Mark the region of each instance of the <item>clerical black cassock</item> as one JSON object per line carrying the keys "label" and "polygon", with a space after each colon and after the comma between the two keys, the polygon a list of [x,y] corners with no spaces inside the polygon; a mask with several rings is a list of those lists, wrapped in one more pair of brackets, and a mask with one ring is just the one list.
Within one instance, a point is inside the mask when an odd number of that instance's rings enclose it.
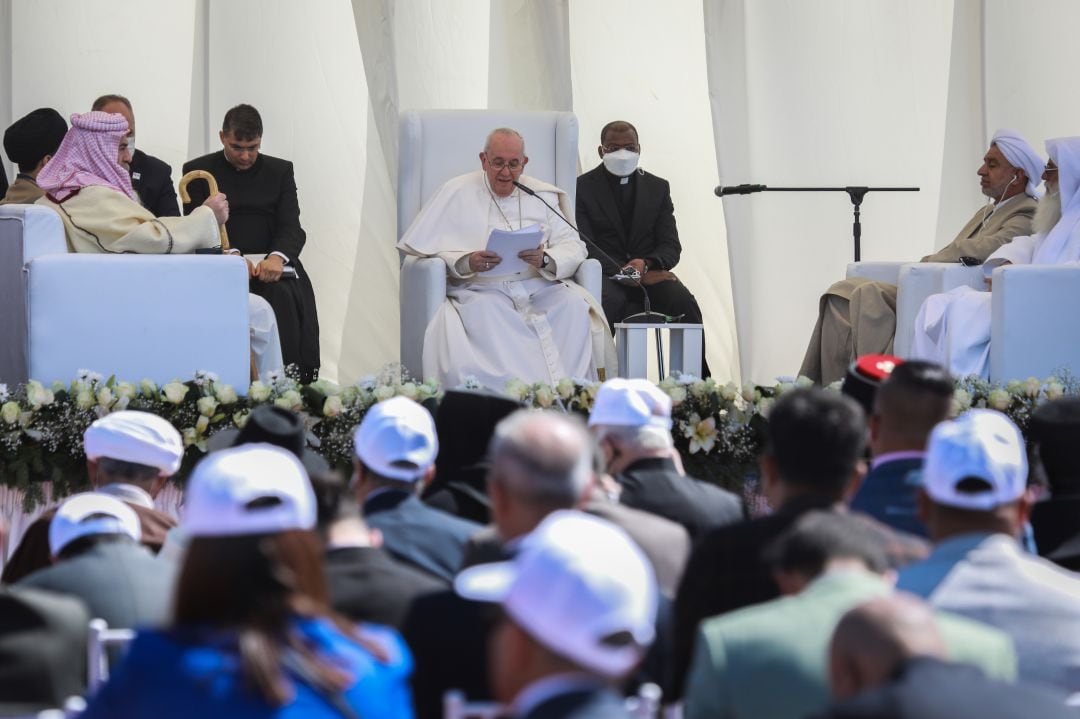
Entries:
{"label": "clerical black cassock", "polygon": [[[230,245],[246,255],[279,252],[288,259],[287,265],[296,268],[297,279],[283,277],[279,281],[268,283],[252,278],[250,291],[266,299],[275,311],[281,340],[283,358],[286,365],[295,364],[299,366],[302,379],[308,382],[316,377],[320,364],[319,329],[313,288],[299,258],[307,237],[300,224],[298,199],[292,162],[260,154],[251,169],[239,171],[226,160],[223,150],[187,162],[183,167],[184,174],[194,170],[206,170],[216,178],[219,191],[227,196],[229,207],[229,219],[226,226]],[[208,197],[206,182],[192,182],[188,189],[192,202],[184,204],[184,213],[188,214]]]}

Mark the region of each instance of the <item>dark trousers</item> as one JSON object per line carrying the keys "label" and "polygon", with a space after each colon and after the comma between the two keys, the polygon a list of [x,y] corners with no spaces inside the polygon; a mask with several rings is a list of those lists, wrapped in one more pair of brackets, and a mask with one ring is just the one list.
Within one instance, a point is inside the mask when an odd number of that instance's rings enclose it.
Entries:
{"label": "dark trousers", "polygon": [[310,382],[317,378],[320,365],[319,329],[313,289],[307,275],[301,271],[298,279],[283,279],[276,282],[266,283],[254,278],[250,281],[249,291],[264,298],[272,306],[277,320],[283,358],[285,365],[297,364],[302,382]]}
{"label": "dark trousers", "polygon": [[[677,322],[692,323],[702,323],[702,314],[696,299],[684,284],[679,281],[663,281],[643,288],[649,296],[652,311],[674,316],[685,315]],[[614,325],[632,314],[644,311],[644,294],[641,288],[631,285],[625,285],[604,276],[602,288],[602,304],[607,320],[614,334]],[[710,373],[705,357],[703,340],[702,371],[703,377],[709,377]]]}

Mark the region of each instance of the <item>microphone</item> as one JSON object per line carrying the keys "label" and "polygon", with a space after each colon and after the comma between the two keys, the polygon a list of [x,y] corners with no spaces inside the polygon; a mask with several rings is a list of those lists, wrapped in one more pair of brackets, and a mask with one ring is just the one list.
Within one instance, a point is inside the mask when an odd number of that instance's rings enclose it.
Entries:
{"label": "microphone", "polygon": [[767,185],[755,184],[743,184],[732,186],[717,186],[714,190],[714,194],[719,197],[727,195],[738,194],[742,195],[764,191],[767,189]]}
{"label": "microphone", "polygon": [[[640,281],[639,277],[622,273],[621,269],[617,276],[626,278],[642,290],[644,301],[644,312],[632,315],[624,319],[623,323],[666,323],[676,319],[663,314],[652,312],[649,295],[645,287]],[[560,212],[540,196],[534,190],[515,180],[512,182],[517,188],[540,201],[572,229],[576,232],[583,241],[600,255],[617,267],[621,267],[621,263],[616,260],[601,248],[593,240],[583,233]]]}

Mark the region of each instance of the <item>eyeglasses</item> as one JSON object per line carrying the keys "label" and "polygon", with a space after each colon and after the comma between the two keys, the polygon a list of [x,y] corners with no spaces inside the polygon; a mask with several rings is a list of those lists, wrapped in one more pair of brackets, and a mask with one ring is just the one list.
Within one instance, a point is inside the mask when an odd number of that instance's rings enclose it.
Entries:
{"label": "eyeglasses", "polygon": [[497,170],[501,170],[508,167],[512,172],[520,170],[523,166],[524,163],[518,159],[507,161],[502,158],[497,157],[487,159],[488,164]]}

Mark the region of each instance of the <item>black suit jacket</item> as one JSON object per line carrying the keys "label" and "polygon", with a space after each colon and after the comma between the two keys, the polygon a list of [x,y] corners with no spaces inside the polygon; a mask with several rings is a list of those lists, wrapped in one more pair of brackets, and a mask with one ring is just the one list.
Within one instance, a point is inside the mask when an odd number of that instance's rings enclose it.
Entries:
{"label": "black suit jacket", "polygon": [[383,547],[396,558],[421,569],[447,582],[451,581],[462,565],[464,547],[469,539],[481,526],[425,505],[414,494],[403,491],[391,490],[382,492],[365,501],[363,508],[364,519],[368,526],[380,530],[383,536]]}
{"label": "black suit jacket", "polygon": [[693,540],[711,530],[744,520],[742,501],[735,494],[679,473],[673,461],[668,458],[646,458],[634,462],[614,478],[621,486],[620,502],[628,506],[664,517],[685,527]]}
{"label": "black suit jacket", "polygon": [[[260,154],[252,168],[240,172],[228,162],[222,150],[189,161],[182,166],[185,174],[193,170],[205,170],[214,175],[220,191],[226,195],[229,203],[229,219],[226,224],[230,245],[245,254],[265,254],[276,251],[285,254],[291,264],[297,264],[306,240],[306,234],[300,223],[300,214],[293,165],[290,161]],[[184,214],[188,214],[204,202],[208,195],[207,182],[193,182],[188,189],[192,202],[184,204]]]}
{"label": "black suit jacket", "polygon": [[901,668],[894,682],[868,690],[817,715],[815,719],[1012,719],[1035,717],[1042,719],[1074,718],[1078,715],[1065,706],[1065,698],[1050,691],[1023,684],[1011,684],[989,679],[977,669],[968,665],[949,663],[927,657],[919,657],[909,661]]}
{"label": "black suit jacket", "polygon": [[26,577],[16,586],[51,591],[78,597],[87,605],[93,617],[103,618],[112,628],[131,628],[149,626],[163,626],[169,622],[176,569],[174,564],[157,558],[145,547],[132,541],[118,541],[95,545],[85,551]]}
{"label": "black suit jacket", "polygon": [[171,178],[171,167],[163,161],[136,149],[133,154],[130,166],[132,184],[145,208],[156,216],[179,216],[180,212],[177,194]]}
{"label": "black suit jacket", "polygon": [[1051,559],[1060,565],[1074,571],[1080,571],[1080,496],[1051,497],[1039,502],[1032,508],[1031,521],[1036,546],[1040,555]]}
{"label": "black suit jacket", "polygon": [[520,717],[520,719],[626,719],[631,716],[627,713],[623,698],[612,691],[603,689],[574,691],[554,696],[542,702]]}
{"label": "black suit jacket", "polygon": [[[696,629],[703,619],[776,598],[780,593],[769,568],[761,558],[761,551],[808,511],[834,506],[835,501],[825,497],[801,496],[790,500],[773,514],[722,527],[708,533],[699,539],[692,551],[676,596],[674,611],[674,649],[673,674],[668,685],[679,697],[682,693],[693,652]],[[896,531],[866,515],[854,514],[878,537],[892,567],[898,568],[925,558],[929,552],[929,544],[922,539]]]}
{"label": "black suit jacket", "polygon": [[396,562],[382,549],[371,547],[348,547],[327,550],[325,557],[325,568],[331,604],[334,609],[357,622],[372,622],[402,629],[410,605],[417,596],[447,589],[446,583],[424,572]]}
{"label": "black suit jacket", "polygon": [[0,589],[0,716],[12,713],[28,714],[48,708],[60,708],[66,699],[82,693],[86,684],[86,645],[90,615],[82,602],[74,598],[35,590],[4,587]]}
{"label": "black suit jacket", "polygon": [[668,181],[640,170],[635,173],[636,192],[631,227],[624,229],[616,201],[608,182],[606,170],[602,164],[577,178],[576,219],[581,233],[590,238],[603,250],[622,264],[616,266],[589,247],[589,256],[600,260],[605,276],[615,273],[631,259],[644,258],[652,269],[670,270],[679,262],[681,250]]}

